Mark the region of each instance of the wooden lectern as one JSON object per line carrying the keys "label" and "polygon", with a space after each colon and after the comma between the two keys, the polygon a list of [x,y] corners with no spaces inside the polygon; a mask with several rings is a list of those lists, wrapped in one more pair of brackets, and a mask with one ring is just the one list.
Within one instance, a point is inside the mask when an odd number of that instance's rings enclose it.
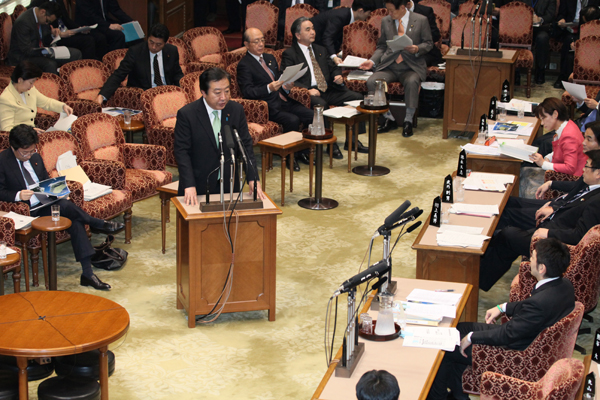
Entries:
{"label": "wooden lectern", "polygon": [[[192,328],[196,326],[195,316],[205,315],[211,312],[223,289],[232,259],[231,248],[224,231],[224,212],[201,212],[198,206],[193,207],[184,205],[183,197],[175,197],[171,199],[177,209],[177,277],[177,309],[186,309],[188,316],[188,327]],[[237,212],[239,217],[236,225],[236,215],[232,216],[230,226],[231,237],[235,245],[235,253],[232,288],[230,296],[223,309],[224,313],[261,310],[268,310],[269,321],[275,321],[276,287],[276,238],[277,216],[283,212],[267,197],[263,209],[241,210]],[[211,202],[218,202],[219,195],[211,195]],[[225,194],[225,200],[229,200],[229,194]],[[251,199],[246,192],[244,198]],[[228,221],[230,212],[225,213]],[[199,196],[199,201],[204,200],[203,196]]]}

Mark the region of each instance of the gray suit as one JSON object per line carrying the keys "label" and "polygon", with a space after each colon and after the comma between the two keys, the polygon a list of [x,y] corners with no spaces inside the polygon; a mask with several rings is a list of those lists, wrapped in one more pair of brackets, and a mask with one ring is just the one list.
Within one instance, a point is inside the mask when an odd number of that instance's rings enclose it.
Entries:
{"label": "gray suit", "polygon": [[[375,91],[375,79],[385,79],[388,83],[400,81],[405,89],[405,100],[408,108],[417,108],[420,82],[426,79],[427,68],[426,61],[422,56],[431,50],[433,46],[430,27],[427,18],[414,12],[410,12],[408,23],[405,34],[411,38],[414,45],[418,46],[419,50],[415,55],[404,50],[395,52],[388,48],[386,41],[391,40],[398,35],[395,20],[388,16],[383,18],[381,24],[381,36],[378,42],[376,50],[371,59],[375,64],[375,73],[367,80],[368,91]],[[401,53],[404,61],[397,65],[395,61]]]}

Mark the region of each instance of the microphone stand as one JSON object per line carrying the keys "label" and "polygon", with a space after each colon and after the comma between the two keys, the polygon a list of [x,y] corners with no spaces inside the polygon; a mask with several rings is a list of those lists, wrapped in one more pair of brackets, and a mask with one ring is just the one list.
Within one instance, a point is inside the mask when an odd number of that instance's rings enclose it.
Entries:
{"label": "microphone stand", "polygon": [[231,203],[233,200],[234,181],[235,179],[235,161],[233,160],[231,160],[230,167],[230,195],[229,202]]}
{"label": "microphone stand", "polygon": [[473,15],[472,20],[472,25],[471,40],[471,44],[470,48],[472,52],[474,50],[475,36],[475,15]]}
{"label": "microphone stand", "polygon": [[243,161],[242,157],[238,157],[238,170],[239,178],[240,202],[243,202]]}
{"label": "microphone stand", "polygon": [[490,51],[489,50],[489,35],[490,27],[491,19],[490,21],[490,16],[488,13],[487,17],[486,34],[486,52]]}
{"label": "microphone stand", "polygon": [[483,19],[484,19],[482,15],[480,15],[479,20],[479,25],[480,29],[479,34],[479,43],[478,50],[481,51],[482,49],[482,25]]}
{"label": "microphone stand", "polygon": [[347,309],[347,328],[345,334],[345,339],[343,343],[343,351],[342,358],[335,370],[335,376],[337,377],[350,378],[364,352],[365,343],[358,343],[358,327],[357,318],[355,315],[355,310],[356,288],[354,288],[349,291],[347,300],[348,304]]}

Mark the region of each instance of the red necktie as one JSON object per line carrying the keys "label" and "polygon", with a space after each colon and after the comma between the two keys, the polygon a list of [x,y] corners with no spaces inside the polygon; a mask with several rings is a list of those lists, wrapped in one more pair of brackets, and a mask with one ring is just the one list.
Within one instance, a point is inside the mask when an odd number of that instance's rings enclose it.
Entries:
{"label": "red necktie", "polygon": [[42,40],[41,25],[40,23],[37,23],[37,27],[39,36],[39,46],[40,48],[44,47],[43,44]]}

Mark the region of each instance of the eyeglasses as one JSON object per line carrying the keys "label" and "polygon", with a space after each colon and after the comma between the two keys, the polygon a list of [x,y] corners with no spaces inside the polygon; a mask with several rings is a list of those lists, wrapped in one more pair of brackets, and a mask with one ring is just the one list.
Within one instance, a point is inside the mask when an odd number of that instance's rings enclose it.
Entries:
{"label": "eyeglasses", "polygon": [[257,39],[249,42],[249,43],[254,44],[265,43],[265,39],[263,38],[259,39]]}
{"label": "eyeglasses", "polygon": [[22,157],[28,157],[34,154],[35,153],[37,153],[37,148],[32,149],[34,150],[28,151],[24,151],[20,149],[17,150]]}
{"label": "eyeglasses", "polygon": [[587,166],[589,165],[584,165],[584,168],[589,168],[593,170],[594,169],[599,169],[597,167]]}

